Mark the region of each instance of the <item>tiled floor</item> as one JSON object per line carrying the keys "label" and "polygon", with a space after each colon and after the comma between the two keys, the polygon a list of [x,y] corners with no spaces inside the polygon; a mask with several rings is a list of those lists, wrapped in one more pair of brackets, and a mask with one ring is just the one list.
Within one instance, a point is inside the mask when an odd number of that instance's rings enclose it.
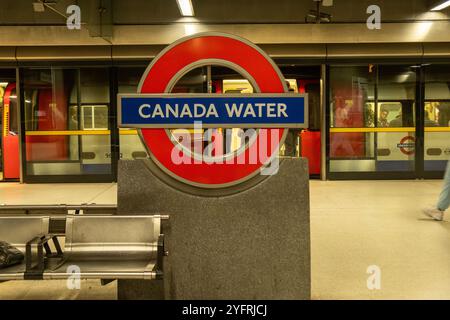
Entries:
{"label": "tiled floor", "polygon": [[[312,299],[450,299],[450,221],[450,214],[445,222],[435,222],[421,215],[420,208],[435,201],[442,181],[311,181],[311,229],[312,251]],[[35,184],[23,185],[12,183],[0,183],[0,203],[13,204],[24,204],[95,203],[99,204],[116,203],[116,184]],[[101,287],[98,281],[82,281],[81,290],[67,290],[65,281],[46,281],[18,282],[13,281],[0,284],[0,299],[116,299],[116,282]],[[381,269],[381,290],[371,290],[367,289],[367,268],[373,264]]]}
{"label": "tiled floor", "polygon": [[73,183],[63,184],[30,184],[8,183],[0,183],[0,204],[18,205],[21,204],[75,204],[86,203],[109,204],[113,204],[117,203],[117,189],[115,183],[95,183],[77,184]]}

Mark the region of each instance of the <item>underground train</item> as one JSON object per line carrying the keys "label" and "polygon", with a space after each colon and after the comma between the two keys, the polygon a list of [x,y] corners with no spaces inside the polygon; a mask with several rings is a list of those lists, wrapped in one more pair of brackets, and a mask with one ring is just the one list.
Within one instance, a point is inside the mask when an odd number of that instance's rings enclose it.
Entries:
{"label": "underground train", "polygon": [[[350,76],[333,79],[332,73],[328,85],[327,128],[322,128],[321,99],[321,67],[302,66],[296,67],[282,65],[281,68],[292,92],[308,93],[309,105],[309,128],[298,133],[300,142],[297,153],[309,159],[309,168],[311,176],[319,176],[322,167],[321,158],[323,150],[327,150],[329,172],[380,172],[413,171],[417,154],[417,128],[423,125],[424,135],[423,158],[425,170],[442,171],[450,155],[450,91],[447,79],[435,79],[426,84],[423,106],[418,106],[416,80],[407,80],[412,71],[396,72],[394,76],[377,84],[376,93],[370,79],[353,70]],[[120,144],[118,159],[142,159],[148,155],[136,131],[132,129],[119,129],[117,141],[112,137],[116,125],[111,100],[112,95],[108,75],[95,69],[36,68],[23,75],[23,111],[19,118],[15,77],[0,79],[1,150],[0,175],[1,180],[18,179],[20,170],[19,129],[19,119],[22,117],[24,150],[21,155],[27,175],[98,175],[112,173],[112,144]],[[210,85],[206,80],[206,72],[200,69],[191,71],[178,81],[171,92],[178,93],[253,93],[253,88],[249,82],[233,71],[218,67],[213,71]],[[131,68],[134,74],[131,81],[119,80],[117,93],[135,93],[139,79],[144,70],[145,66]],[[230,150],[235,150],[245,142],[233,131],[228,142]],[[172,130],[173,141],[178,144],[182,139],[176,130]],[[417,111],[423,112],[423,124],[417,124]],[[327,137],[328,149],[321,149],[323,134]],[[370,64],[360,68],[372,70]],[[339,69],[335,74],[344,75]]]}

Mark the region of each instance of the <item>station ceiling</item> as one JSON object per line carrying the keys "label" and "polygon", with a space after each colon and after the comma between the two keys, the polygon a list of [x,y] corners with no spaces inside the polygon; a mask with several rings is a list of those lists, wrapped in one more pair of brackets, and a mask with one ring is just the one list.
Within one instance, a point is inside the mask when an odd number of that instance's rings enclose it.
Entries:
{"label": "station ceiling", "polygon": [[[76,56],[85,55],[90,59],[111,56],[111,45],[114,49],[113,56],[130,58],[130,46],[135,46],[136,51],[132,55],[137,57],[148,56],[157,52],[164,46],[186,35],[201,32],[224,32],[243,37],[264,47],[274,57],[344,57],[380,56],[413,57],[429,55],[441,56],[450,54],[450,7],[432,13],[431,8],[445,0],[323,0],[333,5],[320,5],[320,13],[331,16],[330,22],[323,21],[319,26],[314,19],[306,18],[312,11],[317,10],[317,1],[309,0],[192,0],[195,16],[182,18],[176,0],[0,0],[0,59],[35,59],[41,56],[39,52],[45,45],[53,48],[44,54],[46,58],[72,57],[74,46],[84,46]],[[81,7],[81,29],[73,30],[66,26],[68,16],[67,9],[72,3]],[[365,24],[369,16],[367,9],[372,5],[380,6],[382,28],[374,31]],[[86,46],[100,46],[94,49]]]}
{"label": "station ceiling", "polygon": [[[82,11],[82,21],[89,24],[135,25],[162,24],[193,22],[213,24],[278,23],[305,23],[305,18],[309,11],[316,9],[316,2],[312,0],[223,0],[219,1],[205,0],[192,0],[195,14],[193,18],[182,18],[175,0],[45,0],[54,10],[47,8],[42,12],[34,12],[33,3],[41,0],[0,0],[0,25],[62,25],[66,23],[63,15],[69,5],[76,4],[80,6]],[[334,0],[332,6],[321,7],[321,11],[331,15],[331,23],[364,23],[368,16],[366,12],[367,7],[374,4],[379,5],[381,9],[382,21],[386,23],[393,22],[411,22],[427,20],[449,20],[450,7],[440,12],[430,12],[430,8],[438,1],[430,0]]]}

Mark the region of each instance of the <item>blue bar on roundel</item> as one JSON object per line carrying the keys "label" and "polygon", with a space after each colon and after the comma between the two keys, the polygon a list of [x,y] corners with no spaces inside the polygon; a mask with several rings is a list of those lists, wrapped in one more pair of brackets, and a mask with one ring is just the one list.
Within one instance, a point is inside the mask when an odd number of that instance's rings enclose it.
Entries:
{"label": "blue bar on roundel", "polygon": [[192,128],[196,122],[207,128],[215,127],[280,128],[302,128],[307,127],[307,95],[291,94],[276,94],[240,95],[210,95],[198,96],[188,95],[184,96],[176,95],[144,95],[119,95],[118,99],[119,113],[119,127],[140,128]]}

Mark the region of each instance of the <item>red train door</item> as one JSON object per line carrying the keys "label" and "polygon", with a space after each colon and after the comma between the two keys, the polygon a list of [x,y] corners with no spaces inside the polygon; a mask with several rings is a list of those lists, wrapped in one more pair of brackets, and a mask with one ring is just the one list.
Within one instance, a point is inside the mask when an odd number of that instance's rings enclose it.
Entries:
{"label": "red train door", "polygon": [[320,79],[300,79],[297,81],[298,85],[298,89],[299,93],[308,93],[309,121],[309,128],[301,133],[300,140],[301,138],[301,156],[308,159],[309,169],[310,175],[316,176],[320,175],[321,167],[321,143],[320,120]]}
{"label": "red train door", "polygon": [[19,179],[20,173],[19,142],[18,129],[18,112],[16,92],[16,83],[10,83],[5,87],[3,98],[3,105],[1,114],[2,120],[1,136],[2,136],[1,150],[3,166],[2,167],[3,173],[0,178],[7,179]]}

